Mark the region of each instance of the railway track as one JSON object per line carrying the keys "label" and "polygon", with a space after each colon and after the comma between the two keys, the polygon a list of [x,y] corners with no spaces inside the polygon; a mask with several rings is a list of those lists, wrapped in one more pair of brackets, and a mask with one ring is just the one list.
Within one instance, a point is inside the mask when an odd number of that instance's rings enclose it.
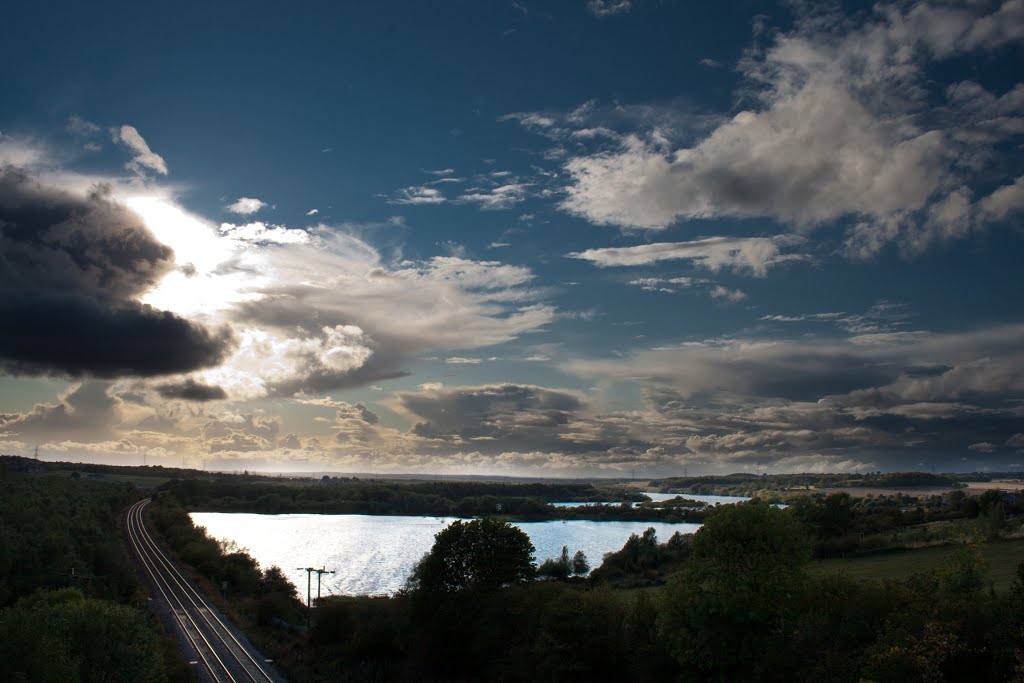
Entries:
{"label": "railway track", "polygon": [[159,547],[145,527],[142,512],[150,500],[144,499],[131,506],[127,514],[127,530],[130,543],[154,589],[153,599],[163,601],[175,625],[193,651],[189,656],[200,669],[201,678],[218,683],[278,683],[283,680],[245,639],[236,634],[235,628],[210,605]]}

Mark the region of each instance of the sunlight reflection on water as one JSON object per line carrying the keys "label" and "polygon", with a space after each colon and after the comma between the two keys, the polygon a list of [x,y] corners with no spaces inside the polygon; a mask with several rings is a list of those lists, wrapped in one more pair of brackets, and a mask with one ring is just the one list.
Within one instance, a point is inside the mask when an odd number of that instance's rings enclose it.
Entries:
{"label": "sunlight reflection on water", "polygon": [[[322,594],[371,594],[392,593],[403,586],[415,563],[431,548],[435,535],[456,518],[393,516],[288,514],[270,515],[242,513],[192,513],[192,519],[216,538],[233,540],[248,551],[264,567],[279,565],[305,596],[306,574],[297,567],[325,567],[338,573],[322,577]],[[604,554],[621,548],[631,533],[641,534],[647,527],[655,527],[659,540],[666,541],[674,532],[693,533],[700,524],[680,524],[569,520],[515,523],[530,535],[539,561],[559,554],[563,545],[568,545],[571,554],[583,549],[593,566],[599,565]],[[315,576],[312,591],[316,594]]]}

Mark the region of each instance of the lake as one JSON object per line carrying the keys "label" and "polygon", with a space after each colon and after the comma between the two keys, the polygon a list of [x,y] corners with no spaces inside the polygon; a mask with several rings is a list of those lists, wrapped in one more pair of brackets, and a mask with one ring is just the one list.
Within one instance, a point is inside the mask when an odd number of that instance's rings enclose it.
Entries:
{"label": "lake", "polygon": [[[415,563],[432,547],[435,535],[456,518],[442,517],[347,515],[219,513],[191,512],[194,524],[205,527],[213,538],[234,540],[264,567],[278,565],[305,595],[307,573],[298,567],[325,567],[338,573],[322,576],[322,594],[392,594],[404,585]],[[659,541],[664,542],[675,532],[692,533],[701,527],[695,523],[625,522],[614,521],[557,520],[541,522],[516,522],[531,538],[538,562],[559,555],[564,544],[572,554],[583,549],[593,568],[600,564],[605,553],[619,550],[632,533],[641,534],[647,527],[654,527]],[[712,502],[736,502],[735,497],[702,496]],[[675,497],[667,494],[647,493],[656,500]]]}

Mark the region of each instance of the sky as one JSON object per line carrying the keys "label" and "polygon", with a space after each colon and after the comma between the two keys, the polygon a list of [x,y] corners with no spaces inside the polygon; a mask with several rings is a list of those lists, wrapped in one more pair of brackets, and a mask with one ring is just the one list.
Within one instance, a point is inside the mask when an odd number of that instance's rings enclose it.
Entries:
{"label": "sky", "polygon": [[1024,466],[1024,71],[1024,0],[878,3],[616,0],[467,2],[281,3],[19,3],[5,9],[0,38],[9,56],[0,72],[0,452],[62,460],[264,471],[648,477],[723,473],[1014,470]]}

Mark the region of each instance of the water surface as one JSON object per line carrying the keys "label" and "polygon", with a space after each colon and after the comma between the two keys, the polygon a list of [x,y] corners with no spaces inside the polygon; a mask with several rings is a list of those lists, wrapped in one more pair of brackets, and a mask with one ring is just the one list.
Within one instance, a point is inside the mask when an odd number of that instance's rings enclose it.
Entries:
{"label": "water surface", "polygon": [[[322,594],[374,594],[393,593],[404,585],[415,563],[431,548],[435,535],[456,518],[445,517],[289,514],[269,515],[242,513],[198,513],[190,513],[195,524],[205,527],[213,538],[232,540],[245,549],[264,567],[278,565],[305,596],[307,576],[299,567],[325,567],[338,573],[322,577]],[[694,533],[700,524],[680,523],[561,520],[555,521],[514,523],[529,535],[535,547],[538,561],[559,555],[563,545],[567,545],[571,554],[583,549],[593,567],[599,566],[604,554],[620,549],[632,533],[641,534],[647,527],[654,527],[659,540],[664,542],[675,532]],[[311,588],[316,595],[316,575]]]}

